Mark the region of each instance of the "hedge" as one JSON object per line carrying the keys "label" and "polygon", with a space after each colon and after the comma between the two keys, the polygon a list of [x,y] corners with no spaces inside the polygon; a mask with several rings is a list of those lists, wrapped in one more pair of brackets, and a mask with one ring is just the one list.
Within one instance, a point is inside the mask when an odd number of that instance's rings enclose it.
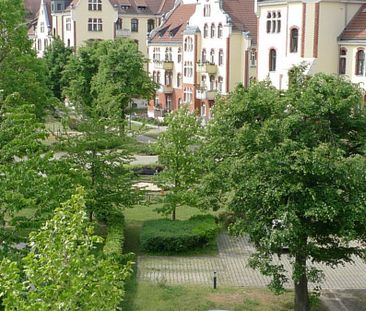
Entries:
{"label": "hedge", "polygon": [[218,227],[213,216],[209,215],[200,215],[192,217],[188,220],[184,221],[175,220],[175,221],[165,219],[146,221],[142,228],[140,236],[141,247],[143,251],[154,253],[175,253],[182,252],[205,246],[206,245],[215,238],[218,231]]}
{"label": "hedge", "polygon": [[112,257],[120,261],[121,261],[123,257],[122,254],[124,242],[124,217],[120,216],[113,219],[113,221],[110,221],[108,225],[108,232],[103,249],[103,251],[104,255],[108,257]]}

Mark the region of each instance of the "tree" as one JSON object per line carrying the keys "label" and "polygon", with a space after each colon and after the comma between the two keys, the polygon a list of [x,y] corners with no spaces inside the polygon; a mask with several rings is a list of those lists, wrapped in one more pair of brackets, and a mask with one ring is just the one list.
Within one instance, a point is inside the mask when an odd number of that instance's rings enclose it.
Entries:
{"label": "tree", "polygon": [[[292,70],[292,80],[288,92],[277,91],[266,82],[255,83],[246,90],[240,87],[226,100],[220,100],[214,114],[214,121],[209,127],[208,147],[217,165],[228,169],[222,182],[226,191],[224,201],[237,218],[231,229],[236,234],[248,234],[257,249],[249,264],[266,275],[272,276],[271,288],[278,292],[283,291],[283,283],[287,280],[284,267],[280,261],[275,261],[276,256],[282,257],[285,247],[292,262],[292,277],[295,287],[295,311],[309,311],[308,281],[317,282],[322,278],[322,272],[306,262],[321,263],[333,266],[352,261],[352,255],[364,257],[365,249],[366,204],[365,200],[366,182],[364,173],[366,167],[365,148],[366,120],[365,111],[361,104],[360,89],[339,77],[320,74],[304,78],[301,68]],[[219,156],[219,150],[224,150],[223,156]]]}
{"label": "tree", "polygon": [[157,177],[158,184],[165,190],[167,190],[164,200],[164,206],[161,211],[165,213],[170,213],[174,221],[176,217],[176,208],[180,205],[193,203],[195,200],[195,194],[192,187],[197,180],[199,175],[199,158],[197,154],[201,141],[200,136],[201,128],[198,120],[194,114],[189,112],[188,107],[183,106],[177,111],[170,114],[165,118],[168,124],[167,130],[159,136],[156,148],[159,158],[159,163],[163,165],[164,169]]}
{"label": "tree", "polygon": [[63,101],[62,95],[62,91],[65,82],[62,78],[62,73],[72,53],[72,49],[65,46],[62,40],[56,37],[46,51],[43,58],[47,66],[48,70],[48,82],[52,91],[53,91],[54,96]]}
{"label": "tree", "polygon": [[95,101],[98,109],[102,116],[111,120],[114,126],[118,126],[122,133],[124,130],[126,119],[126,112],[133,98],[144,98],[149,99],[155,94],[156,84],[153,82],[144,68],[147,63],[147,61],[139,50],[135,42],[123,39],[118,40],[102,42],[101,44],[106,53],[101,56],[97,74],[93,77],[91,89],[96,94]]}
{"label": "tree", "polygon": [[3,297],[3,304],[7,310],[51,310],[55,309],[70,310],[80,309],[85,310],[115,310],[123,296],[123,282],[130,273],[130,262],[122,268],[113,259],[105,258],[98,258],[93,254],[96,244],[102,242],[101,238],[93,234],[93,226],[86,221],[84,194],[83,189],[78,189],[75,195],[68,201],[55,210],[54,216],[37,232],[33,232],[30,236],[30,253],[22,259],[22,265],[4,259],[0,265],[0,275],[2,281],[0,285],[0,297]]}

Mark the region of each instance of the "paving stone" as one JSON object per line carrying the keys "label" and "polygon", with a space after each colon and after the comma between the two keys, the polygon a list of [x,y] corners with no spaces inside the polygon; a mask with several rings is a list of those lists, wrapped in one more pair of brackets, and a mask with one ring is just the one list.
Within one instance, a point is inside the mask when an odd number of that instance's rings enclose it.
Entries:
{"label": "paving stone", "polygon": [[[217,239],[218,245],[218,256],[197,256],[191,257],[169,256],[138,256],[138,278],[141,280],[147,280],[155,282],[165,282],[169,284],[182,284],[186,283],[197,284],[212,286],[213,282],[213,274],[216,270],[218,285],[226,286],[240,286],[263,287],[270,283],[270,278],[264,276],[258,272],[248,267],[248,260],[250,255],[254,252],[255,248],[245,237],[241,238],[232,237],[225,233],[221,233]],[[366,264],[359,258],[353,258],[354,262],[339,267],[335,269],[325,265],[316,265],[316,267],[322,269],[325,275],[325,279],[322,284],[322,288],[327,289],[366,289]],[[291,262],[287,256],[281,256],[280,260],[288,272],[291,268]],[[288,274],[289,282],[286,287],[292,288],[290,273]]]}

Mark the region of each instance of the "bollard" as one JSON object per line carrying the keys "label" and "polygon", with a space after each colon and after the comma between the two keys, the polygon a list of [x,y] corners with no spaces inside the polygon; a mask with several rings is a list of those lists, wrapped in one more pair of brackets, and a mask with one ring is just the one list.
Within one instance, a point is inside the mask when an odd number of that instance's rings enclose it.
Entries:
{"label": "bollard", "polygon": [[213,281],[213,289],[216,289],[217,287],[217,279],[216,272],[214,272]]}

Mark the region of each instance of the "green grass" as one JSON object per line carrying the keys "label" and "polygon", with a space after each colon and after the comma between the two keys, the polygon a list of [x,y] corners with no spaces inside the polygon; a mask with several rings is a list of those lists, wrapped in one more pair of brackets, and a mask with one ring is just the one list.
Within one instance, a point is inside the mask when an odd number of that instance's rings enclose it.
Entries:
{"label": "green grass", "polygon": [[[125,252],[133,252],[138,255],[141,254],[139,237],[141,228],[144,222],[144,221],[158,219],[165,219],[168,218],[156,212],[155,209],[162,206],[158,203],[154,203],[147,206],[143,205],[138,205],[131,209],[127,209],[124,211],[125,219],[125,243],[124,248]],[[182,220],[188,220],[191,216],[205,213],[195,208],[190,207],[186,206],[182,206],[177,209],[177,219]],[[216,243],[212,243],[207,248],[196,251],[180,254],[183,255],[188,256],[204,254],[207,255],[217,255],[217,248]]]}
{"label": "green grass", "polygon": [[191,285],[177,286],[169,286],[163,283],[158,283],[142,282],[138,283],[133,279],[126,287],[127,293],[124,304],[123,310],[128,311],[202,311],[212,309],[223,309],[237,311],[288,311],[293,310],[293,292],[286,292],[284,295],[276,296],[267,289],[245,288],[219,288],[215,290],[208,287]]}

